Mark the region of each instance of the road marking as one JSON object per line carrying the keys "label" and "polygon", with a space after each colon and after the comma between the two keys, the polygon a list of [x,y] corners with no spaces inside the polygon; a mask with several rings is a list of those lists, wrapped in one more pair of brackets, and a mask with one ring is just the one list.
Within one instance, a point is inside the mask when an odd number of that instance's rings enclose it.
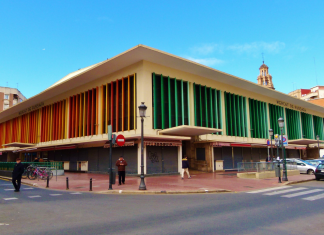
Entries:
{"label": "road marking", "polygon": [[324,198],[324,194],[320,194],[318,195],[305,198],[301,198],[304,200],[312,201],[317,200],[323,198]]}
{"label": "road marking", "polygon": [[15,200],[19,198],[17,198],[2,198],[5,200]]}
{"label": "road marking", "polygon": [[12,191],[16,189],[14,189],[3,189],[6,191]]}
{"label": "road marking", "polygon": [[42,196],[39,195],[36,195],[32,196],[27,196],[30,198],[38,198]]}
{"label": "road marking", "polygon": [[51,196],[59,196],[64,194],[48,194]]}
{"label": "road marking", "polygon": [[23,188],[23,190],[30,190],[35,188]]}
{"label": "road marking", "polygon": [[5,225],[10,225],[5,223],[0,223],[0,226]]}
{"label": "road marking", "polygon": [[279,190],[289,188],[293,187],[291,186],[283,186],[281,187],[270,188],[266,189],[260,190],[248,192],[246,193],[252,193],[250,194],[259,193],[266,192],[281,189]]}
{"label": "road marking", "polygon": [[274,192],[262,194],[265,195],[269,195],[267,196],[282,194],[295,191],[298,191],[303,190],[308,188],[302,187],[298,187],[300,188],[296,188],[284,190]]}
{"label": "road marking", "polygon": [[315,190],[311,190],[297,193],[280,196],[283,197],[290,198],[299,196],[313,193],[318,192],[320,192],[324,190],[322,189],[313,189]]}
{"label": "road marking", "polygon": [[83,194],[79,192],[74,192],[76,193],[69,193],[72,194]]}

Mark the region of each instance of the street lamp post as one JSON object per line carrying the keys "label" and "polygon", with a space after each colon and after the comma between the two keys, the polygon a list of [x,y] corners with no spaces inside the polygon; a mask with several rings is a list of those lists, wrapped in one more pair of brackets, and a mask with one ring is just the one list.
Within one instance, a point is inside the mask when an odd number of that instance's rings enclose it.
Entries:
{"label": "street lamp post", "polygon": [[316,138],[318,142],[318,149],[319,159],[320,157],[320,153],[319,140],[319,135],[316,135]]}
{"label": "street lamp post", "polygon": [[273,161],[273,152],[272,141],[273,133],[273,129],[269,129],[270,141],[271,150],[271,154],[270,161]]}
{"label": "street lamp post", "polygon": [[139,112],[141,119],[141,175],[140,177],[141,179],[139,187],[139,190],[146,190],[146,187],[144,179],[144,158],[143,154],[144,148],[144,143],[143,138],[144,132],[143,128],[144,118],[146,116],[146,112],[147,106],[145,106],[144,102],[141,102],[141,105],[137,108],[139,108]]}
{"label": "street lamp post", "polygon": [[288,181],[287,174],[286,161],[286,157],[284,153],[283,136],[284,119],[281,116],[278,120],[278,122],[280,129],[281,135],[281,139],[282,155],[284,160],[283,169],[283,174],[282,181]]}

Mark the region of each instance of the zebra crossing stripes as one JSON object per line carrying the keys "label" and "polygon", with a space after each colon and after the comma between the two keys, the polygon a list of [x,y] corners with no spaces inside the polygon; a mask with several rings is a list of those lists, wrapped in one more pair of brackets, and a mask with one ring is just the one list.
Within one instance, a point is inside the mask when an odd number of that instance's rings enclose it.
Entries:
{"label": "zebra crossing stripes", "polygon": [[312,190],[301,192],[296,193],[292,194],[284,195],[280,197],[283,197],[290,198],[299,196],[304,195],[310,194],[312,193],[324,191],[323,189],[315,189],[313,190]]}
{"label": "zebra crossing stripes", "polygon": [[303,190],[308,189],[304,187],[298,187],[300,188],[295,188],[283,190],[273,192],[269,193],[266,193],[262,195],[267,195],[269,196],[274,195],[283,194],[291,192]]}
{"label": "zebra crossing stripes", "polygon": [[[271,188],[267,189],[259,190],[248,192],[247,193],[257,194],[258,193],[263,195],[264,196],[277,196],[275,195],[286,194],[281,196],[281,197],[288,198],[292,198],[301,196],[311,194],[319,193],[324,191],[324,189],[311,189],[304,187],[299,187],[285,186],[283,187]],[[323,193],[312,196],[306,197],[301,199],[309,201],[313,201],[324,198],[324,193]]]}
{"label": "zebra crossing stripes", "polygon": [[278,187],[265,189],[253,191],[247,192],[248,193],[253,194],[265,192],[276,190],[286,189],[288,188],[292,188],[292,186],[281,186],[283,187]]}
{"label": "zebra crossing stripes", "polygon": [[316,200],[324,198],[324,194],[318,194],[320,195],[310,196],[312,197],[303,198],[303,200],[313,201]]}
{"label": "zebra crossing stripes", "polygon": [[30,198],[38,198],[42,196],[39,195],[35,195],[31,196],[27,196]]}

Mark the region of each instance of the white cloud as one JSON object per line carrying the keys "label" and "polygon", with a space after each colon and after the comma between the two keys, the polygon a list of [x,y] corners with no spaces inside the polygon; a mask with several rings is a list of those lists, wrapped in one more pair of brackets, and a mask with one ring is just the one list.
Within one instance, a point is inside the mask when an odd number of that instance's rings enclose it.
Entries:
{"label": "white cloud", "polygon": [[229,45],[212,43],[194,47],[189,50],[195,54],[204,55],[211,54],[215,52],[222,53],[227,50],[228,51],[233,51],[239,53],[258,54],[262,52],[264,52],[274,54],[278,53],[285,48],[285,43],[277,41],[275,42],[255,42],[240,44],[235,44]]}
{"label": "white cloud", "polygon": [[187,59],[204,65],[209,66],[219,65],[224,63],[224,61],[216,58],[200,58],[186,57]]}
{"label": "white cloud", "polygon": [[237,44],[231,45],[227,47],[229,51],[230,50],[235,51],[239,53],[246,53],[253,54],[263,52],[271,53],[275,54],[280,52],[281,50],[285,48],[285,43],[277,41],[277,42],[268,43],[266,42],[256,42],[241,44]]}

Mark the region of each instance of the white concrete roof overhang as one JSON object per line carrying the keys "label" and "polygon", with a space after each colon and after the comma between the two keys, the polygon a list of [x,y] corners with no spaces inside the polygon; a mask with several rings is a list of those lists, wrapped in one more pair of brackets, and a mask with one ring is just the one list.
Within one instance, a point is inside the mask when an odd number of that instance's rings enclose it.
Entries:
{"label": "white concrete roof overhang", "polygon": [[[288,140],[288,144],[291,144],[289,143],[293,144],[304,145],[314,144],[316,143],[317,145],[318,141],[317,140],[309,139],[298,139],[296,140]],[[320,140],[319,143],[322,143],[320,144],[324,143],[324,141]]]}
{"label": "white concrete roof overhang", "polygon": [[12,143],[5,144],[2,146],[9,147],[20,147],[18,148],[25,147],[31,147],[35,145],[35,144],[26,143],[14,142]]}
{"label": "white concrete roof overhang", "polygon": [[84,69],[81,73],[77,73],[64,81],[58,82],[40,93],[10,108],[0,112],[0,122],[5,121],[7,117],[15,114],[24,109],[34,105],[72,89],[92,81],[120,70],[125,67],[144,60],[193,74],[220,82],[226,84],[270,97],[276,97],[276,99],[285,101],[291,104],[299,106],[319,112],[324,113],[324,107],[305,101],[296,98],[275,90],[267,88],[252,82],[240,78],[194,62],[165,52],[142,45],[138,45],[118,55],[107,60],[89,67],[89,69]]}
{"label": "white concrete roof overhang", "polygon": [[179,136],[193,136],[209,134],[223,131],[220,129],[208,128],[204,127],[200,127],[184,125],[182,125],[180,126],[174,127],[166,129],[159,131],[159,134],[165,135],[164,134]]}

